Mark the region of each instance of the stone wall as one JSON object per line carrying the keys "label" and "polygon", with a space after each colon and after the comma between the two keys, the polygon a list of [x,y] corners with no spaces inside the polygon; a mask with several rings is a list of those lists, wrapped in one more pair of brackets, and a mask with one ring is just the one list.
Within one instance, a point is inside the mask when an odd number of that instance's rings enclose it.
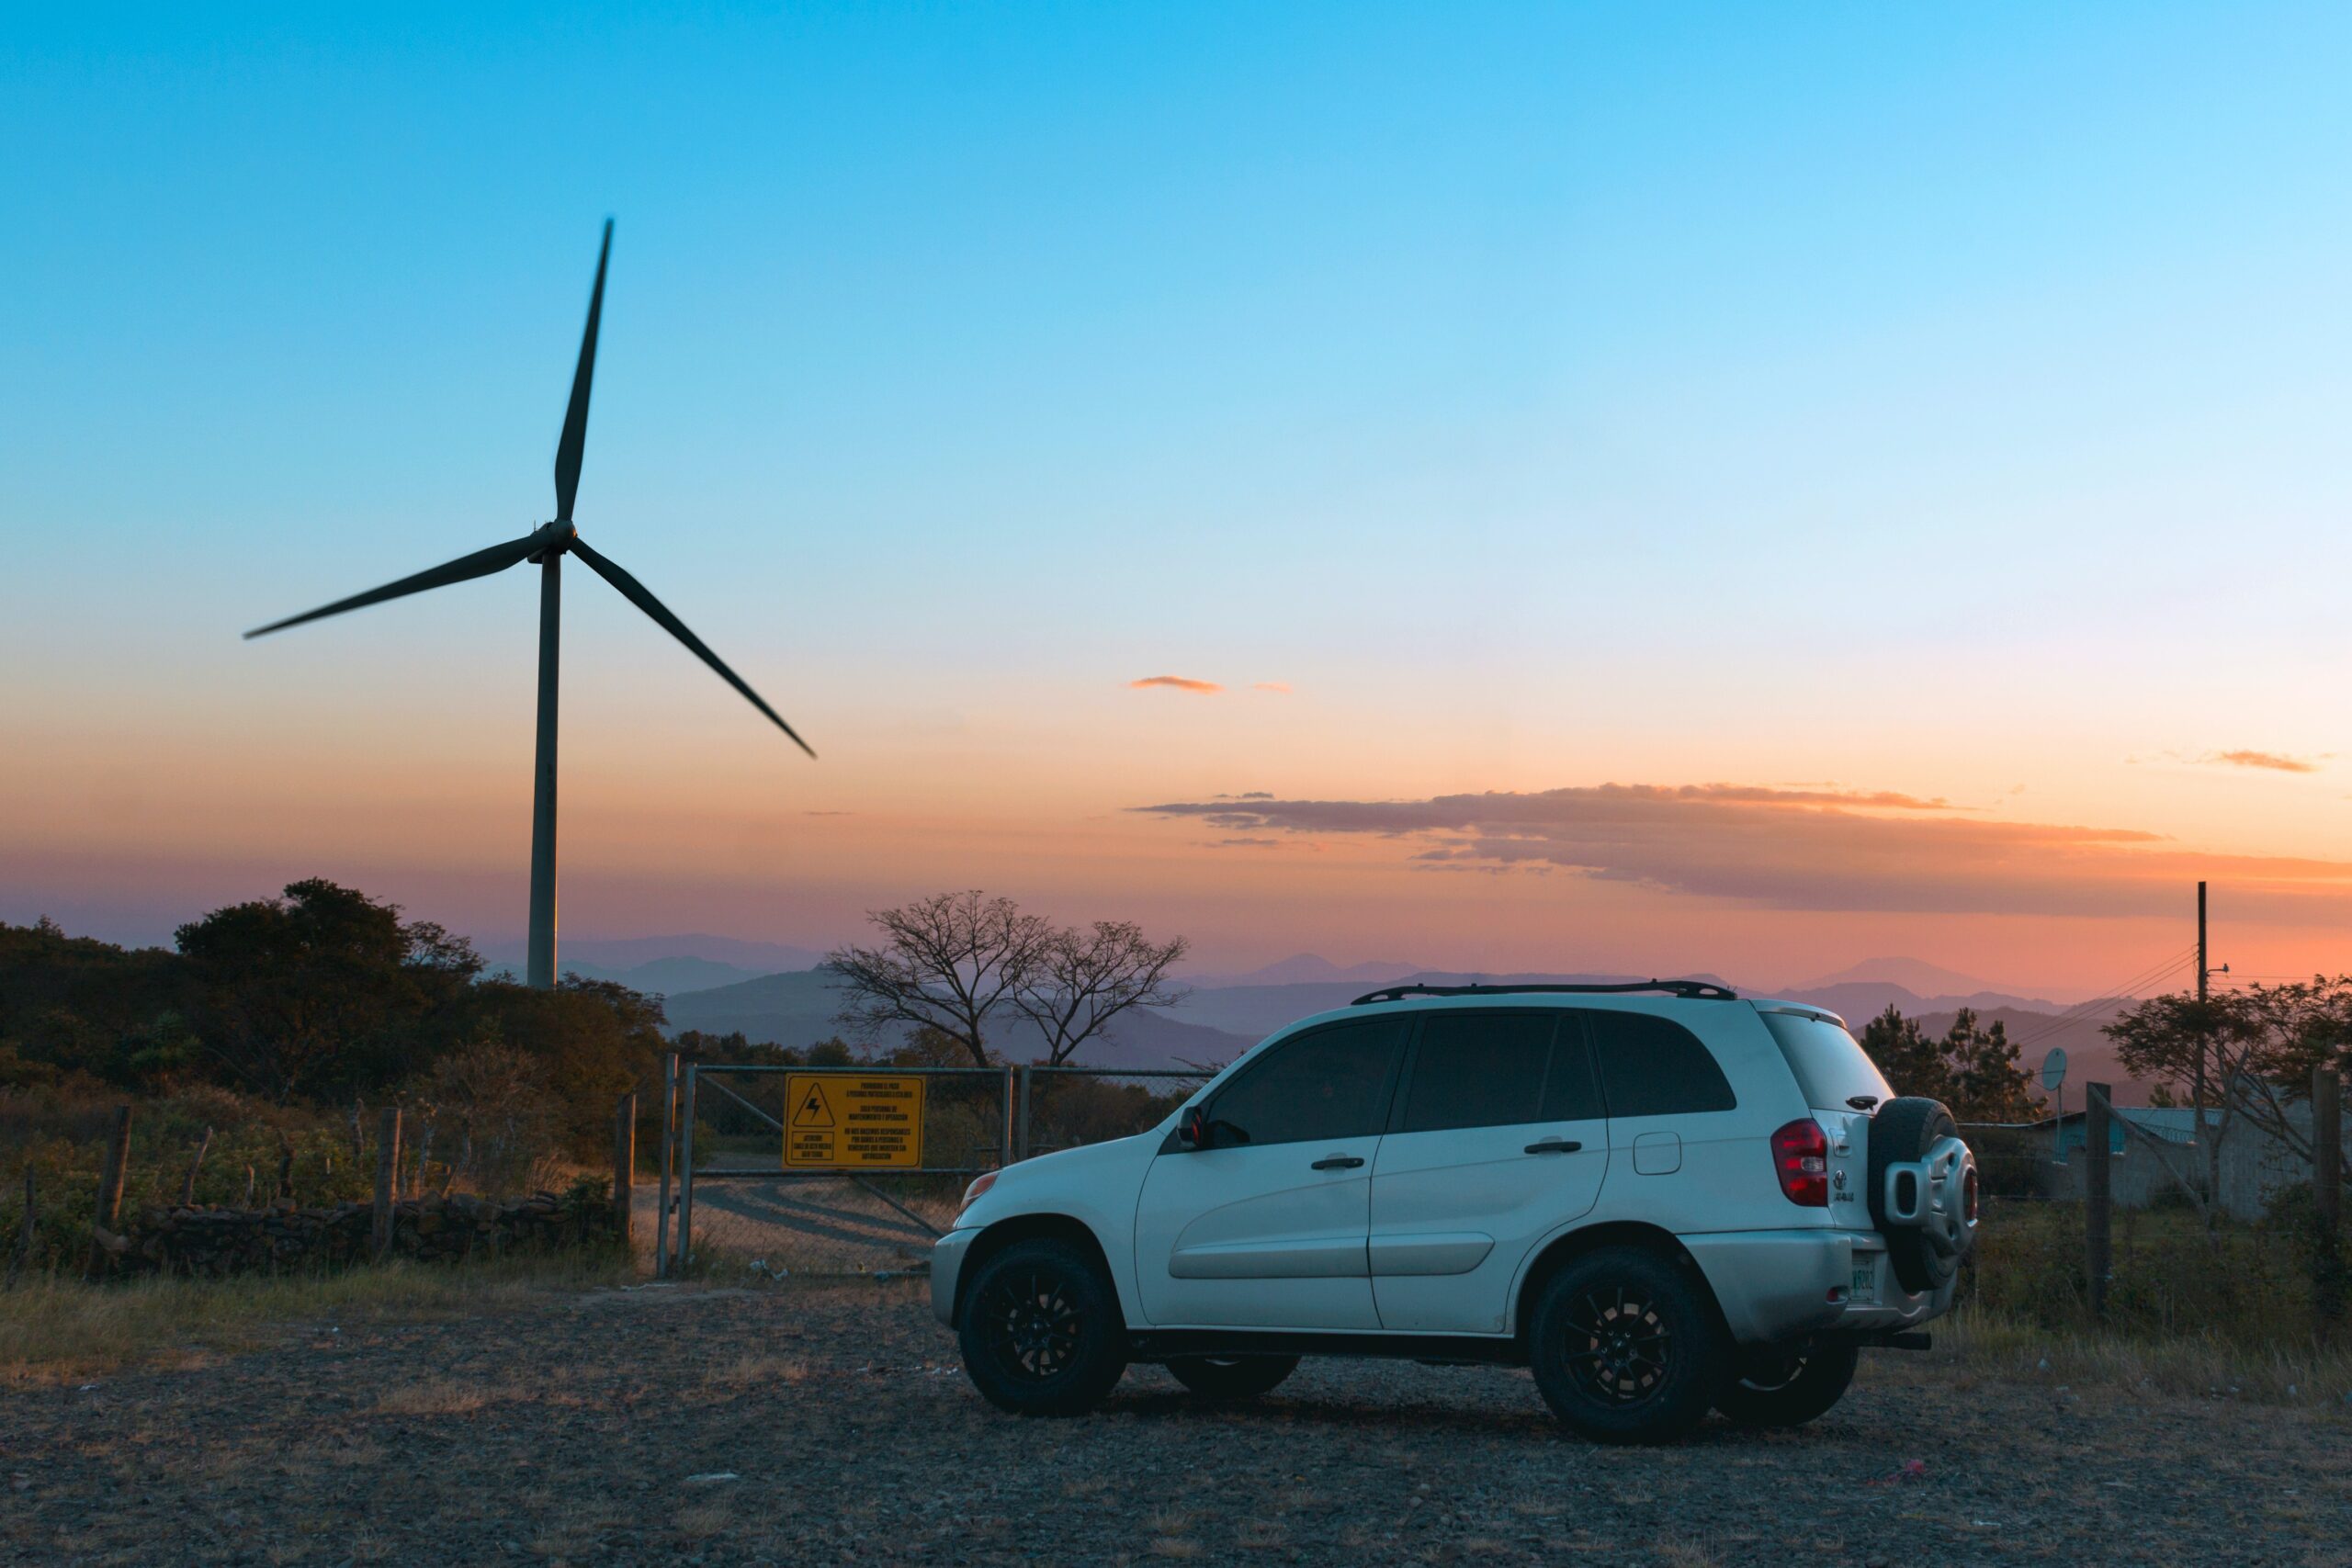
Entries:
{"label": "stone wall", "polygon": [[[345,1267],[371,1261],[375,1204],[345,1202],[324,1207],[302,1207],[282,1199],[261,1210],[187,1205],[144,1211],[126,1235],[100,1235],[118,1272],[213,1276],[276,1269]],[[520,1249],[544,1249],[617,1241],[610,1201],[582,1191],[560,1195],[544,1192],[507,1202],[458,1194],[398,1201],[393,1206],[391,1256],[424,1261],[450,1261]]]}

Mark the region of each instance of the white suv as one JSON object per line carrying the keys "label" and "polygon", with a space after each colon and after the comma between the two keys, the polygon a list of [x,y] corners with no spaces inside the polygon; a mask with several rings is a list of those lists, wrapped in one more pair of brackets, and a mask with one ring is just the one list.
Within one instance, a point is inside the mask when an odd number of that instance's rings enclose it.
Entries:
{"label": "white suv", "polygon": [[1940,1103],[1898,1098],[1834,1014],[1690,981],[1620,987],[1397,987],[1289,1027],[1243,1055],[1151,1133],[1046,1156],[978,1178],[933,1258],[936,1315],[958,1331],[967,1371],[990,1402],[1020,1414],[1070,1414],[1098,1404],[1131,1361],[1160,1362],[1197,1394],[1232,1399],[1271,1391],[1308,1353],[1525,1365],[1559,1418],[1596,1438],[1654,1439],[1687,1431],[1713,1407],[1744,1423],[1792,1426],[1820,1415],[1844,1393],[1861,1346],[1924,1347],[1918,1325],[1949,1309],[1977,1219],[1975,1163]]}

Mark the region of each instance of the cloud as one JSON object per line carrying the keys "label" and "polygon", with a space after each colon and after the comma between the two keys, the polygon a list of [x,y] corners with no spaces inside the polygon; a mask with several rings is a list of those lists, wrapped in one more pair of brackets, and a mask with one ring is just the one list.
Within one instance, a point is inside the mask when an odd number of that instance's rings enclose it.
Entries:
{"label": "cloud", "polygon": [[1221,694],[1226,688],[1216,682],[1172,675],[1162,674],[1129,682],[1129,689],[1141,689],[1162,687],[1204,694]]}
{"label": "cloud", "polygon": [[2208,763],[2296,773],[2311,773],[2319,771],[2317,761],[2251,749],[2205,753],[2199,761]]}
{"label": "cloud", "polygon": [[1217,848],[1278,848],[1282,842],[1280,839],[1262,837],[1232,837],[1220,840],[1207,841],[1207,847]]}
{"label": "cloud", "polygon": [[2210,877],[2229,886],[2232,913],[2245,919],[2352,925],[2352,863],[2271,856],[2201,854],[2156,834],[2127,828],[2019,822],[1962,812],[1939,800],[1894,792],[1713,784],[1672,786],[1610,784],[1535,792],[1489,792],[1398,801],[1286,800],[1177,802],[1131,808],[1150,816],[1195,820],[1245,838],[1273,833],[1341,835],[1397,842],[1400,863],[1431,870],[1544,870],[1759,908],[1800,911],[2053,914],[2113,917],[2177,913],[2191,883]]}
{"label": "cloud", "polygon": [[1293,694],[1293,687],[1287,682],[1256,682],[1251,688],[1256,691],[1285,695]]}

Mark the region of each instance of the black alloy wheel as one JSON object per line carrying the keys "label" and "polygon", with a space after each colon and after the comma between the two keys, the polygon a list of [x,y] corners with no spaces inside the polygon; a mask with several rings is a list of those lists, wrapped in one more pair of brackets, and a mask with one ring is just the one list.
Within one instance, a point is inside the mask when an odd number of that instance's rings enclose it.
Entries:
{"label": "black alloy wheel", "polygon": [[1674,1351],[1672,1332],[1654,1302],[1639,1290],[1621,1284],[1579,1292],[1568,1309],[1565,1326],[1569,1338],[1566,1362],[1584,1391],[1597,1401],[1630,1404],[1647,1397],[1666,1378]]}
{"label": "black alloy wheel", "polygon": [[1040,1382],[1047,1382],[1077,1361],[1085,1323],[1075,1304],[1067,1280],[1057,1271],[1032,1266],[1016,1274],[999,1273],[973,1304],[978,1324],[1000,1363]]}
{"label": "black alloy wheel", "polygon": [[1526,1325],[1529,1361],[1540,1392],[1562,1423],[1598,1441],[1652,1442],[1680,1437],[1702,1420],[1730,1374],[1729,1340],[1706,1285],[1688,1260],[1648,1247],[1602,1247],[1566,1264],[1537,1291]]}
{"label": "black alloy wheel", "polygon": [[1297,1368],[1299,1357],[1254,1355],[1237,1357],[1172,1357],[1166,1362],[1168,1371],[1197,1397],[1214,1401],[1240,1400],[1262,1395],[1281,1384]]}
{"label": "black alloy wheel", "polygon": [[1115,1292],[1097,1260],[1077,1244],[1054,1237],[1012,1243],[980,1263],[964,1306],[959,1335],[967,1372],[984,1397],[1002,1409],[1023,1415],[1070,1415],[1091,1409],[1105,1398],[1125,1369],[1126,1332]]}
{"label": "black alloy wheel", "polygon": [[1803,1425],[1826,1413],[1838,1403],[1852,1381],[1858,1363],[1859,1342],[1847,1339],[1821,1341],[1756,1354],[1717,1397],[1716,1407],[1729,1419],[1741,1426],[1785,1428]]}

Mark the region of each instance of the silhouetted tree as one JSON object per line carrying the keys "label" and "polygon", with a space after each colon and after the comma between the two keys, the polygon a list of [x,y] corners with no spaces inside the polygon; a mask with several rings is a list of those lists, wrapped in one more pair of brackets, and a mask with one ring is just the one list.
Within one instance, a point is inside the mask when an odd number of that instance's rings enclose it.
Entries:
{"label": "silhouetted tree", "polygon": [[1905,1018],[1892,1003],[1861,1032],[1860,1043],[1899,1094],[1925,1096],[1943,1101],[1958,1120],[1968,1122],[2018,1122],[2038,1115],[2041,1101],[2034,1090],[2031,1072],[2020,1064],[2018,1048],[2008,1039],[2005,1024],[1997,1020],[1984,1029],[1973,1010],[1962,1008],[1941,1039],[1928,1037],[1916,1020]]}
{"label": "silhouetted tree", "polygon": [[2210,1224],[2219,1220],[2209,1201],[2218,1192],[2221,1151],[2241,1119],[2275,1142],[2308,1160],[2312,1151],[2311,1136],[2290,1113],[2308,1097],[2313,1069],[2324,1065],[2352,1072],[2352,976],[2217,993],[2201,1001],[2188,992],[2151,998],[2126,1010],[2102,1030],[2117,1044],[2119,1060],[2135,1077],[2150,1081],[2164,1101],[2193,1109],[2197,1141],[2205,1153],[2204,1191],[2194,1194]]}
{"label": "silhouetted tree", "polygon": [[1118,1014],[1137,1006],[1170,1006],[1183,995],[1168,976],[1189,949],[1183,937],[1154,943],[1132,922],[1098,921],[1086,933],[1069,929],[1054,932],[1012,995],[1012,1008],[1037,1027],[1046,1040],[1049,1065],[1062,1066],[1084,1042],[1100,1034]]}
{"label": "silhouetted tree", "polygon": [[431,922],[402,922],[399,908],[319,878],[289,884],[284,897],[226,907],[179,928],[175,937],[195,988],[195,1028],[200,1049],[244,1088],[280,1101],[402,1077],[411,1059],[430,1050],[417,1027],[462,1001],[481,964],[469,944]]}
{"label": "silhouetted tree", "polygon": [[841,979],[846,995],[838,1019],[871,1041],[888,1026],[902,1024],[935,1031],[954,1041],[975,1065],[989,1066],[986,1031],[1031,979],[1055,933],[1046,920],[1022,912],[1012,899],[969,891],[938,896],[869,915],[884,939],[875,947],[844,946],[829,953],[822,966]]}

